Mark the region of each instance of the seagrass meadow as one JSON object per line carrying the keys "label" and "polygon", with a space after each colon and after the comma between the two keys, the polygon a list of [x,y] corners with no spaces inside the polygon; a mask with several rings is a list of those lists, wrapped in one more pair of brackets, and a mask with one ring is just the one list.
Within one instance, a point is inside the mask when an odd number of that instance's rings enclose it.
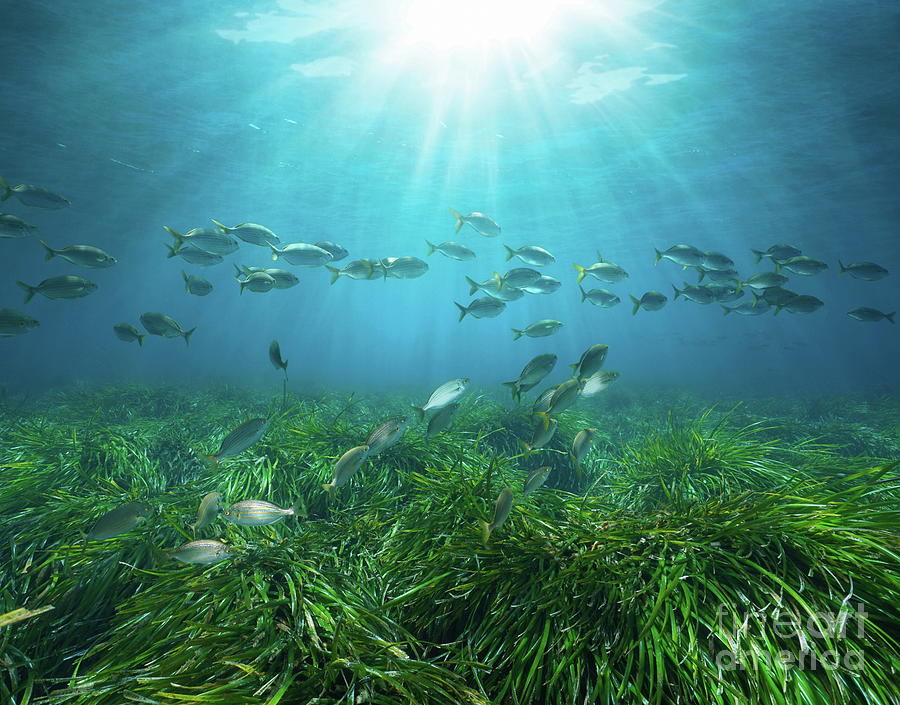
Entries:
{"label": "seagrass meadow", "polygon": [[[53,608],[0,627],[0,702],[11,705],[238,704],[376,705],[648,703],[895,704],[899,674],[900,404],[894,397],[835,397],[712,403],[688,392],[614,388],[562,415],[552,443],[530,455],[518,443],[530,433],[526,410],[504,397],[468,395],[450,429],[425,441],[423,424],[411,424],[396,444],[368,462],[332,494],[323,490],[338,456],[386,417],[408,412],[408,398],[330,393],[272,398],[234,387],[189,389],[124,386],[74,386],[36,399],[5,397],[0,412],[0,613]],[[234,556],[212,565],[184,565],[165,553],[190,538],[200,496],[214,490],[230,502],[252,498],[295,507],[298,514],[266,527],[237,526],[219,519],[197,534],[227,542]],[[262,440],[242,455],[213,464],[202,460],[237,420],[267,414],[273,419]],[[83,540],[88,529],[103,512],[130,501],[147,501],[153,512],[132,531],[108,540]],[[507,485],[517,491],[510,518],[483,543],[479,522],[490,519],[498,492]],[[574,435],[585,426],[598,428],[592,449],[577,469],[567,453]],[[522,495],[524,477],[540,464],[553,468],[543,489]]]}

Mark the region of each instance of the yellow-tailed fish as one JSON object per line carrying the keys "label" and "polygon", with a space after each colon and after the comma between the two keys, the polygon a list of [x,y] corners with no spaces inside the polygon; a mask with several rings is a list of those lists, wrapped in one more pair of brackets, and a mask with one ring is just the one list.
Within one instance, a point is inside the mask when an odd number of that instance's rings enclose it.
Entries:
{"label": "yellow-tailed fish", "polygon": [[430,418],[424,438],[429,439],[447,429],[452,425],[453,419],[459,408],[459,403],[453,403],[441,409]]}
{"label": "yellow-tailed fish", "polygon": [[275,523],[287,516],[292,516],[296,514],[293,507],[284,509],[264,500],[245,500],[233,504],[222,512],[224,518],[232,523],[244,526],[262,526]]}
{"label": "yellow-tailed fish", "polygon": [[367,457],[369,450],[369,445],[362,445],[350,449],[343,454],[335,465],[332,482],[323,484],[323,488],[331,492],[337,487],[348,481],[360,468],[362,464]]}
{"label": "yellow-tailed fish", "polygon": [[492,532],[504,524],[510,513],[514,499],[514,492],[512,488],[507,487],[501,491],[495,503],[494,515],[491,523],[482,520],[482,541],[486,544]]}
{"label": "yellow-tailed fish", "polygon": [[444,383],[434,390],[429,399],[424,405],[420,406],[412,405],[412,407],[417,413],[420,421],[424,419],[425,413],[429,410],[442,408],[458,400],[465,392],[468,386],[469,378],[458,378]]}
{"label": "yellow-tailed fish", "polygon": [[603,366],[609,349],[607,344],[595,344],[583,352],[578,362],[570,365],[573,369],[576,377],[583,379],[593,374]]}
{"label": "yellow-tailed fish", "polygon": [[558,427],[558,421],[543,413],[536,416],[534,424],[532,439],[530,443],[520,441],[521,445],[530,453],[532,451],[545,445],[551,441]]}
{"label": "yellow-tailed fish", "polygon": [[195,536],[198,529],[204,528],[213,522],[218,514],[222,497],[221,492],[212,492],[207,494],[203,497],[199,506],[197,518],[196,522],[191,526],[192,531]]}
{"label": "yellow-tailed fish", "polygon": [[590,448],[590,444],[593,442],[597,429],[595,428],[587,428],[580,431],[573,440],[570,456],[577,467]]}
{"label": "yellow-tailed fish", "polygon": [[185,563],[203,565],[215,563],[234,556],[228,545],[215,540],[196,540],[185,543],[167,554],[171,557]]}
{"label": "yellow-tailed fish", "polygon": [[398,441],[406,429],[408,422],[405,417],[393,417],[378,425],[369,435],[365,443],[368,447],[367,457],[372,457],[387,449]]}
{"label": "yellow-tailed fish", "polygon": [[552,469],[550,466],[543,466],[531,471],[531,472],[526,479],[523,490],[523,494],[528,494],[538,489],[543,486]]}

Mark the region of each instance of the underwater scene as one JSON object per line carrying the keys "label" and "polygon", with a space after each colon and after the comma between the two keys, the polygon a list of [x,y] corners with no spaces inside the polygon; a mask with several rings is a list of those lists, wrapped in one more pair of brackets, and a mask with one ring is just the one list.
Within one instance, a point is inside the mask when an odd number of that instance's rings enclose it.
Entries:
{"label": "underwater scene", "polygon": [[0,705],[896,705],[900,700],[900,284],[900,43],[900,5],[886,2],[653,0],[133,0],[31,0],[0,5],[0,408]]}

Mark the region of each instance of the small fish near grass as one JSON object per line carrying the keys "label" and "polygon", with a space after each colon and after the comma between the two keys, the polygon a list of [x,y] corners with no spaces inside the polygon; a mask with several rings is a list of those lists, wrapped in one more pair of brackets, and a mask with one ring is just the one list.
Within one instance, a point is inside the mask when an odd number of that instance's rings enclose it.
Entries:
{"label": "small fish near grass", "polygon": [[493,519],[490,523],[482,520],[482,543],[486,546],[492,533],[503,525],[508,518],[512,508],[515,496],[514,490],[506,486],[499,494],[495,503]]}
{"label": "small fish near grass", "polygon": [[202,456],[214,465],[216,465],[224,458],[236,456],[250,448],[262,438],[268,428],[269,420],[265,418],[255,418],[242,423],[224,437],[217,452],[211,455]]}
{"label": "small fish near grass", "polygon": [[362,445],[350,449],[343,454],[338,460],[333,471],[333,476],[331,482],[322,484],[323,489],[327,490],[332,495],[336,488],[347,482],[360,468],[363,462],[367,459],[369,451],[369,445]]}

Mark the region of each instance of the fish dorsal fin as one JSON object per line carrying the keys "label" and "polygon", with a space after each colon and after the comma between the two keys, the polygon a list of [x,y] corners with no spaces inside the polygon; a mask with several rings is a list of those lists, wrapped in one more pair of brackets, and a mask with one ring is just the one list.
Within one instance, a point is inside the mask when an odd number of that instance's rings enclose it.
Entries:
{"label": "fish dorsal fin", "polygon": [[597,263],[601,263],[605,262],[600,251],[598,250],[596,251],[597,257]]}

